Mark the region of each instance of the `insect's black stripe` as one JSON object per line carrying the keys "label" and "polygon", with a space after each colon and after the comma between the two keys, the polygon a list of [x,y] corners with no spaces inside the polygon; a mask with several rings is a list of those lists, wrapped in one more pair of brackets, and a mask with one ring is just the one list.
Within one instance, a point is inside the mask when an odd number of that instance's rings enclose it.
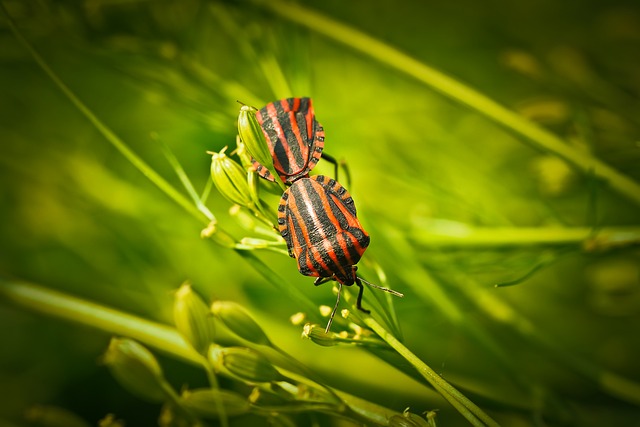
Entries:
{"label": "insect's black stripe", "polygon": [[[322,196],[313,188],[313,182],[309,179],[302,179],[294,183],[296,198],[296,203],[299,213],[299,223],[304,223],[304,225],[310,245],[308,249],[309,253],[313,255],[310,259],[314,267],[320,276],[325,277],[329,277],[335,273],[340,273],[342,267],[330,256],[334,246],[330,238],[336,234],[335,225],[322,223],[321,210],[322,202],[318,199]],[[325,242],[331,244],[327,250],[324,246]]]}
{"label": "insect's black stripe", "polygon": [[[323,185],[321,181],[316,181],[318,185],[314,185],[314,179],[304,180],[305,188],[321,228],[318,232],[318,240],[313,240],[314,246],[318,251],[327,265],[331,268],[332,272],[340,276],[344,276],[346,272],[346,268],[356,263],[359,256],[356,250],[349,251],[349,246],[353,246],[349,236],[344,235],[345,245],[347,248],[347,253],[337,239],[340,233],[349,233],[349,225],[337,206],[331,195],[329,188]],[[336,215],[337,225],[330,216],[327,207],[330,209],[332,214],[337,214],[341,216],[343,220],[341,222]],[[329,248],[325,247],[325,242],[329,243]]]}
{"label": "insect's black stripe", "polygon": [[267,134],[268,142],[271,149],[279,144],[279,139],[276,129],[275,131],[274,120],[269,114],[266,106],[260,110],[258,117],[261,128],[262,126],[263,132]]}
{"label": "insect's black stripe", "polygon": [[[316,224],[314,217],[321,219],[317,216],[319,209],[319,195],[314,188],[310,179],[303,179],[295,182],[298,191],[299,189],[299,199],[297,199],[297,205],[300,215],[300,219],[303,223],[310,243],[308,250],[312,255],[311,259],[314,267],[321,277],[327,277],[331,276],[335,270],[335,264],[328,252],[324,248],[323,243],[326,239],[327,232],[331,233],[320,220],[320,224]],[[320,258],[321,262],[316,259]]]}
{"label": "insect's black stripe", "polygon": [[[315,115],[311,107],[310,98],[300,98],[300,104],[296,116],[298,123],[303,122],[304,126],[299,124],[301,133],[307,140],[309,146],[313,145],[316,130],[320,125],[315,119]],[[309,128],[308,124],[309,120],[311,123],[311,128]]]}
{"label": "insect's black stripe", "polygon": [[306,194],[304,191],[304,182],[309,179],[303,179],[296,182],[286,191],[290,193],[287,208],[287,213],[291,222],[288,226],[294,230],[296,239],[293,243],[294,247],[293,249],[297,256],[298,268],[302,274],[310,276],[320,276],[327,277],[331,276],[331,267],[327,266],[322,254],[315,250],[314,244],[312,241],[312,231],[316,229],[313,217],[313,211],[310,212],[306,203]]}
{"label": "insect's black stripe", "polygon": [[[296,170],[290,167],[288,173],[292,175],[297,174],[305,170],[309,162],[314,135],[309,133],[307,122],[307,116],[313,112],[310,111],[310,102],[309,98],[301,98],[298,107],[294,109],[296,100],[293,98],[289,98],[285,100],[288,109],[283,106],[281,101],[274,103],[276,114],[275,120],[278,120],[282,129],[283,129],[288,146],[295,162]],[[292,119],[293,117],[298,129],[298,134],[294,133]],[[317,123],[313,114],[311,118],[313,123]],[[303,153],[304,146],[306,153]]]}
{"label": "insect's black stripe", "polygon": [[307,126],[306,115],[300,111],[295,114],[295,121],[296,121],[301,139],[299,142],[309,147],[308,155],[303,160],[303,167],[308,163],[308,158],[311,154],[311,149],[310,149],[313,144],[313,135],[309,138],[309,131]]}
{"label": "insect's black stripe", "polygon": [[299,111],[306,115],[309,110],[310,98],[306,97],[302,98],[300,98],[300,104],[298,110]]}
{"label": "insect's black stripe", "polygon": [[298,138],[292,128],[292,123],[290,118],[294,115],[291,113],[281,113],[277,118],[283,131],[286,142],[292,157],[290,160],[288,157],[285,148],[280,140],[275,148],[274,153],[281,161],[284,167],[285,159],[288,166],[284,171],[289,175],[293,175],[298,173],[305,168],[308,160],[302,153],[301,148],[307,144],[304,140]]}

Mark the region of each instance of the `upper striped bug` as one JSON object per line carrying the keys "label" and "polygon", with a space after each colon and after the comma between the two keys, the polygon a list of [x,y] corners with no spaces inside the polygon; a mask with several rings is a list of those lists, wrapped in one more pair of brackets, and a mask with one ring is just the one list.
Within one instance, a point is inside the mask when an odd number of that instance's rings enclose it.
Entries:
{"label": "upper striped bug", "polygon": [[307,276],[317,277],[314,283],[316,286],[334,279],[338,284],[338,296],[325,331],[329,331],[340,300],[342,285],[350,286],[355,283],[359,288],[356,307],[364,312],[369,313],[362,305],[363,282],[373,287],[398,296],[404,295],[391,289],[372,284],[356,275],[357,264],[370,242],[370,238],[357,219],[356,208],[353,200],[346,189],[336,181],[325,176],[319,175],[296,180],[284,193],[278,206],[278,224],[280,233],[286,241],[290,256],[296,259],[300,273]]}
{"label": "upper striped bug", "polygon": [[[275,169],[282,181],[287,184],[291,184],[298,179],[306,176],[314,168],[321,157],[333,164],[337,170],[337,163],[335,159],[323,152],[325,135],[323,127],[316,119],[311,99],[303,96],[303,98],[287,98],[267,104],[256,113],[256,117],[265,136],[272,156]],[[271,181],[275,180],[271,172],[257,161],[252,159],[253,164],[258,174],[264,178]]]}

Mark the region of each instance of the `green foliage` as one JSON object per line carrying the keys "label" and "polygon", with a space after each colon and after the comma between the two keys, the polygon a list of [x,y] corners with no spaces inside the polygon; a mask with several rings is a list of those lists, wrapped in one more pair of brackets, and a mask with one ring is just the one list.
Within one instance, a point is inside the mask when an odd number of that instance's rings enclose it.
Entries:
{"label": "green foliage", "polygon": [[[0,405],[0,423],[25,425],[24,411],[40,403],[53,418],[97,425],[193,425],[199,422],[226,425],[343,425],[349,423],[449,426],[497,422],[503,425],[629,425],[640,417],[640,373],[638,369],[640,313],[640,199],[638,6],[630,2],[493,2],[484,7],[465,0],[450,3],[290,2],[277,1],[215,2],[24,2],[9,0],[1,3],[13,20],[0,20],[0,155],[1,321],[4,326],[0,370],[5,397]],[[403,300],[367,288],[364,304],[373,314],[372,318],[354,309],[354,290],[344,289],[343,310],[329,334],[323,333],[326,320],[319,306],[335,302],[330,284],[314,289],[311,278],[300,276],[273,224],[281,189],[247,173],[247,155],[240,146],[233,172],[243,180],[241,207],[232,205],[211,183],[208,152],[235,146],[240,101],[256,107],[286,96],[310,96],[326,133],[326,152],[347,162],[352,180],[348,187],[372,241],[358,269],[372,283],[402,291]],[[94,362],[109,347],[114,375],[131,394]],[[195,291],[175,310],[175,289],[187,279]],[[213,341],[218,355],[231,353],[244,363],[225,369],[224,358],[209,358]],[[314,173],[333,174],[333,168],[321,160]],[[134,394],[162,403],[150,407]],[[292,327],[289,316],[305,317]]]}

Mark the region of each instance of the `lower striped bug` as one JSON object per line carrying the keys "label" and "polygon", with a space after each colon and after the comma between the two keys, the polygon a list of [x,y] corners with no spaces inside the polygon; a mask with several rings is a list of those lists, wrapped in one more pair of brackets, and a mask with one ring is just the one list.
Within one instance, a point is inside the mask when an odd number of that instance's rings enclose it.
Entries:
{"label": "lower striped bug", "polygon": [[[269,146],[276,172],[284,183],[289,184],[302,177],[307,177],[310,170],[314,168],[321,157],[334,165],[337,174],[338,162],[331,156],[323,152],[325,135],[323,126],[316,120],[311,98],[288,98],[269,103],[256,113],[256,117]],[[276,180],[269,170],[254,159],[252,161],[258,175],[270,181]]]}
{"label": "lower striped bug", "polygon": [[359,288],[356,307],[366,313],[370,312],[361,306],[364,289],[363,282],[373,287],[400,297],[404,295],[396,291],[370,283],[356,275],[357,264],[370,242],[370,237],[361,225],[356,215],[356,208],[353,200],[346,189],[336,181],[325,176],[318,175],[296,180],[284,193],[278,206],[278,222],[280,234],[286,241],[290,256],[296,259],[300,273],[307,276],[318,277],[313,284],[317,286],[334,279],[338,284],[338,296],[325,331],[329,331],[340,300],[342,285],[350,286],[355,283]]}

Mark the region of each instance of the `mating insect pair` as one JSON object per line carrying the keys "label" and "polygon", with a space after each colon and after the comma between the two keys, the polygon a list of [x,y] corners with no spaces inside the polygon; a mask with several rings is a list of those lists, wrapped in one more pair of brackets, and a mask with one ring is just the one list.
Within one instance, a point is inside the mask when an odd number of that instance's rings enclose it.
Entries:
{"label": "mating insect pair", "polygon": [[[356,275],[356,265],[369,244],[370,238],[358,220],[354,202],[346,189],[335,180],[321,175],[309,177],[309,173],[322,157],[337,165],[334,159],[322,153],[324,146],[324,129],[316,119],[310,98],[289,98],[267,104],[255,114],[268,144],[275,170],[283,182],[290,185],[281,198],[278,209],[278,230],[286,242],[290,256],[296,259],[300,273],[307,276],[316,277],[315,286],[335,279],[339,286],[338,297],[326,328],[328,333],[339,303],[342,285],[350,286],[355,283],[359,288],[356,308],[368,313],[362,306],[363,282],[373,287],[400,296],[404,296],[393,290],[369,283]],[[268,169],[253,158],[254,166],[259,175],[274,182],[274,177]]]}

